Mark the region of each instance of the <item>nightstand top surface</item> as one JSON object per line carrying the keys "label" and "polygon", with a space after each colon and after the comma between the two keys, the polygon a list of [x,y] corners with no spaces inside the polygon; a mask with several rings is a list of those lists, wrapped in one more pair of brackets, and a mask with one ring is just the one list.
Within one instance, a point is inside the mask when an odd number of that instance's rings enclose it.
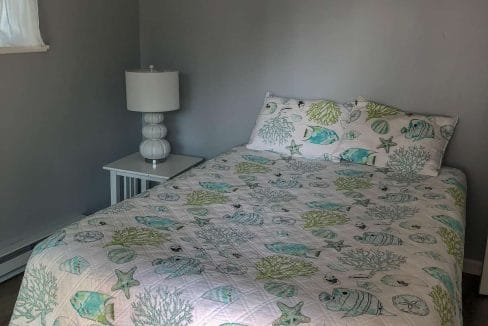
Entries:
{"label": "nightstand top surface", "polygon": [[103,169],[111,171],[115,171],[122,174],[126,174],[161,180],[162,179],[169,179],[181,173],[203,161],[203,159],[199,157],[188,156],[184,155],[171,154],[162,162],[157,164],[154,169],[152,163],[147,163],[141,155],[137,152],[123,158],[103,166]]}

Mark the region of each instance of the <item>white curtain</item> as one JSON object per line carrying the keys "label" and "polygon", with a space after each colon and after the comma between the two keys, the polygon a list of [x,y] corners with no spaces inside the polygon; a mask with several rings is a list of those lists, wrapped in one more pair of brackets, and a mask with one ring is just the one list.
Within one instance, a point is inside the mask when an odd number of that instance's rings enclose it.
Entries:
{"label": "white curtain", "polygon": [[40,34],[39,26],[38,7],[37,0],[0,0],[0,47],[26,47],[43,46],[44,43]]}

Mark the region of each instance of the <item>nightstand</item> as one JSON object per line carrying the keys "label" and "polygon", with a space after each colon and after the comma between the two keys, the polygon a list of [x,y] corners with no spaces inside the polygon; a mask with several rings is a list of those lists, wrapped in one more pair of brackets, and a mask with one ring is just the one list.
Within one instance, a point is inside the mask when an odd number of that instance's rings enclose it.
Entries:
{"label": "nightstand", "polygon": [[171,154],[162,162],[154,166],[150,163],[147,163],[140,154],[137,152],[123,158],[103,166],[103,169],[110,171],[111,205],[125,199],[130,198],[138,194],[147,190],[149,186],[149,182],[161,183],[178,175],[198,164],[204,160],[202,158],[190,156]]}

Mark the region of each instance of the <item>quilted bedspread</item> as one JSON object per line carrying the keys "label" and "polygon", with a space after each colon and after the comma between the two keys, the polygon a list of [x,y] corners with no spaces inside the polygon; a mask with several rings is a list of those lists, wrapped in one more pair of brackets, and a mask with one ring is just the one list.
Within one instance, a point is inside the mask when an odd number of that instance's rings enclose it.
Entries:
{"label": "quilted bedspread", "polygon": [[36,246],[27,267],[10,325],[290,325],[462,325],[461,300],[461,275],[463,255],[466,182],[463,173],[453,168],[442,168],[439,177],[428,177],[400,171],[389,171],[368,166],[284,157],[274,153],[253,151],[237,147],[135,198],[116,204],[59,231]]}

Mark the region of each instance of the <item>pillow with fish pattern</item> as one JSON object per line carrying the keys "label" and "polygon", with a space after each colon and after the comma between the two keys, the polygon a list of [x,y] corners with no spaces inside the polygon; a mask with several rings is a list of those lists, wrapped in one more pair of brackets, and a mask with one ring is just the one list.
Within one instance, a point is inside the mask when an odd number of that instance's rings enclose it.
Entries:
{"label": "pillow with fish pattern", "polygon": [[372,165],[387,168],[393,173],[406,182],[413,180],[419,175],[437,176],[442,162],[444,153],[449,141],[453,135],[458,119],[453,117],[414,114],[402,111],[398,109],[366,100],[360,97],[353,105],[355,110],[359,111],[359,118],[349,124],[344,132],[351,137],[342,137],[336,149],[332,155],[338,157],[342,160],[362,164]]}
{"label": "pillow with fish pattern", "polygon": [[268,150],[287,155],[316,159],[339,161],[339,157],[333,157],[332,153],[336,152],[338,143],[343,134],[344,120],[351,119],[348,108],[342,104],[329,100],[320,99],[316,100],[305,100],[277,97],[267,93],[263,107],[259,114],[247,148],[257,150]]}

